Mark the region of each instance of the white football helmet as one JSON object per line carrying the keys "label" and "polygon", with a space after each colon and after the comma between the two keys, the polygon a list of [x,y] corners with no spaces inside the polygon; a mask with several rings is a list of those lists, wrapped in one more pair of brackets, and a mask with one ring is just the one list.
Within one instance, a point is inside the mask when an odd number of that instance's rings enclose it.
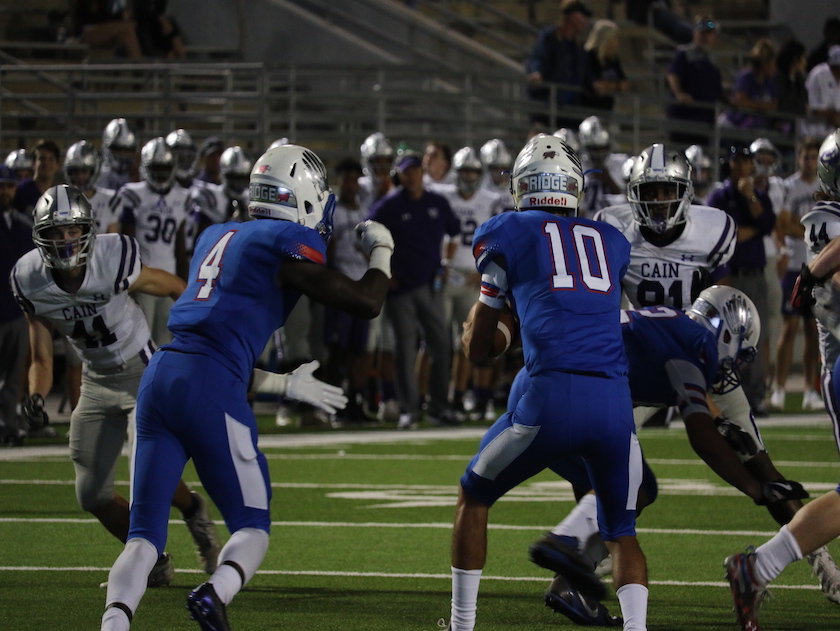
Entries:
{"label": "white football helmet", "polygon": [[66,152],[63,167],[65,178],[70,185],[83,191],[92,190],[95,186],[101,167],[101,158],[99,152],[94,145],[86,140],[82,140],[71,145]]}
{"label": "white football helmet", "polygon": [[743,362],[751,362],[755,357],[761,330],[760,318],[757,309],[751,299],[742,292],[732,287],[716,285],[703,290],[688,310],[687,315],[697,322],[702,324],[717,336],[719,373],[715,389],[717,393],[725,393],[737,387],[740,382],[739,367]]}
{"label": "white football helmet", "polygon": [[152,190],[160,194],[165,194],[170,191],[174,182],[176,165],[173,151],[167,144],[163,137],[158,137],[146,142],[141,151],[140,175]]}
{"label": "white football helmet", "polygon": [[511,177],[511,190],[517,210],[521,211],[534,209],[538,209],[560,214],[577,215],[578,204],[583,194],[584,182],[580,161],[575,153],[567,143],[554,136],[539,134],[528,142],[516,158]]}
{"label": "white football helmet", "polygon": [[288,137],[283,137],[278,139],[271,143],[268,149],[272,149],[281,146],[292,144]]}
{"label": "white football helmet", "polygon": [[32,158],[25,149],[19,149],[10,152],[5,160],[5,165],[12,169],[17,175],[18,179],[23,179],[26,177],[31,177],[34,173],[34,166]]}
{"label": "white football helmet", "polygon": [[471,147],[463,147],[457,151],[453,157],[452,166],[457,175],[457,187],[459,192],[464,195],[472,195],[479,187],[483,170],[483,165],[478,153]]}
{"label": "white football helmet", "polygon": [[824,192],[836,199],[840,199],[840,128],[826,137],[820,148],[818,163],[818,174],[820,181],[820,185]]}
{"label": "white football helmet", "polygon": [[[691,168],[682,152],[668,149],[663,144],[654,144],[643,151],[633,164],[627,186],[627,197],[637,223],[660,234],[686,221],[686,213],[691,203],[693,188],[691,177]],[[666,198],[661,198],[660,192],[664,183],[673,189]]]}
{"label": "white football helmet", "polygon": [[560,128],[553,133],[554,136],[559,138],[568,144],[579,157],[582,149],[577,135],[573,130],[566,128]]}
{"label": "white football helmet", "polygon": [[193,141],[189,133],[182,129],[178,129],[171,132],[165,137],[165,141],[172,151],[175,158],[175,177],[182,182],[189,182],[195,178],[198,160],[198,147]]}
{"label": "white football helmet", "polygon": [[513,161],[512,156],[501,139],[491,139],[484,144],[480,149],[480,160],[486,169],[510,169]]}
{"label": "white football helmet", "polygon": [[711,161],[701,146],[696,144],[688,147],[685,151],[685,155],[688,162],[692,169],[692,181],[695,187],[702,189],[710,183],[711,177]]}
{"label": "white football helmet", "polygon": [[[90,203],[81,191],[68,185],[53,186],[45,192],[38,201],[33,212],[34,223],[33,230],[33,240],[38,247],[44,264],[48,267],[61,270],[70,270],[86,263],[91,251],[95,235],[95,224]],[[80,226],[84,234],[74,239],[66,239],[54,229],[66,226]]]}
{"label": "white football helmet", "polygon": [[110,169],[118,173],[126,172],[134,160],[134,155],[137,150],[137,141],[125,118],[118,118],[110,121],[103,131],[102,142],[102,152],[104,160]]}
{"label": "white football helmet", "polygon": [[749,147],[754,163],[754,175],[764,177],[768,177],[775,174],[781,162],[781,155],[769,139],[763,138],[757,138]]}
{"label": "white football helmet", "polygon": [[382,132],[375,132],[366,138],[360,148],[361,160],[364,174],[372,177],[389,175],[393,167],[393,162],[395,158],[395,152],[390,142]]}
{"label": "white football helmet", "polygon": [[578,130],[579,141],[583,151],[589,158],[592,162],[603,162],[608,156],[610,149],[610,134],[597,116],[590,116],[581,123]]}
{"label": "white football helmet", "polygon": [[257,160],[251,172],[249,210],[253,218],[266,218],[291,221],[317,230],[328,240],[332,227],[332,216],[335,206],[335,197],[329,189],[326,169],[320,158],[309,149],[296,145],[284,145],[268,151]]}
{"label": "white football helmet", "polygon": [[238,146],[234,146],[226,149],[222,154],[220,161],[220,171],[224,187],[227,194],[232,197],[240,197],[249,185],[249,179],[253,163],[247,156],[242,148]]}

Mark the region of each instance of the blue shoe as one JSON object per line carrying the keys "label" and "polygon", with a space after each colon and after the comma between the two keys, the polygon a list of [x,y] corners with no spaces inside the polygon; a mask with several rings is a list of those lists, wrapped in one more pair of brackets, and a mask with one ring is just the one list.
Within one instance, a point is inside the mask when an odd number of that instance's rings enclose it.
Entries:
{"label": "blue shoe", "polygon": [[607,590],[595,574],[592,562],[580,552],[575,538],[560,536],[547,532],[543,537],[530,546],[529,553],[531,561],[562,576],[576,590],[587,596],[600,600],[607,596]]}
{"label": "blue shoe", "polygon": [[578,625],[591,626],[624,626],[622,617],[611,616],[605,606],[596,600],[590,598],[571,588],[566,580],[558,574],[552,582],[545,594],[545,604],[555,611],[562,614]]}
{"label": "blue shoe", "polygon": [[190,612],[192,619],[196,620],[203,631],[232,631],[227,619],[225,605],[218,597],[211,583],[203,583],[189,594],[187,598],[187,608]]}
{"label": "blue shoe", "polygon": [[766,593],[766,588],[756,582],[754,570],[755,558],[755,550],[750,548],[746,553],[733,555],[725,559],[724,565],[733,597],[737,618],[742,631],[762,631],[757,619],[757,611]]}

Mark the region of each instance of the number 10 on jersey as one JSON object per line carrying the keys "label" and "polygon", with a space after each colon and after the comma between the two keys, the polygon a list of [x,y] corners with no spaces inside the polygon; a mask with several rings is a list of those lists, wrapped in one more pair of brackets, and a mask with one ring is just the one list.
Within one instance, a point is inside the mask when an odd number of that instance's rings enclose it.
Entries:
{"label": "number 10 on jersey", "polygon": [[[569,228],[573,242],[574,253],[577,259],[582,282],[590,290],[605,293],[609,292],[612,286],[603,237],[595,227],[582,224],[574,224]],[[566,253],[564,249],[560,223],[546,222],[543,227],[543,232],[547,235],[553,263],[552,289],[574,289],[576,280],[568,270]]]}

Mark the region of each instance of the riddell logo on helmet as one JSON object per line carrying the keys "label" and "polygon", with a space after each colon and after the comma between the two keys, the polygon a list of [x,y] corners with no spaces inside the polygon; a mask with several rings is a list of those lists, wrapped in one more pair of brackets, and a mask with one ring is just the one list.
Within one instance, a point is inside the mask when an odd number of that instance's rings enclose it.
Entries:
{"label": "riddell logo on helmet", "polygon": [[527,206],[567,206],[568,202],[566,197],[562,197],[558,198],[553,196],[545,196],[541,197],[529,197]]}

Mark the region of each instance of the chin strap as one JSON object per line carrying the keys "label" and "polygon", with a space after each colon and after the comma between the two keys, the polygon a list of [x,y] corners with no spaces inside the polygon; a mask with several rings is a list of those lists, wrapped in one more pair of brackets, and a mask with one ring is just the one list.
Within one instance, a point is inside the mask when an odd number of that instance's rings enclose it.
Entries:
{"label": "chin strap", "polygon": [[337,202],[335,195],[331,193],[327,201],[325,206],[322,220],[316,224],[316,228],[321,236],[325,244],[328,244],[333,232],[333,224],[334,214]]}

